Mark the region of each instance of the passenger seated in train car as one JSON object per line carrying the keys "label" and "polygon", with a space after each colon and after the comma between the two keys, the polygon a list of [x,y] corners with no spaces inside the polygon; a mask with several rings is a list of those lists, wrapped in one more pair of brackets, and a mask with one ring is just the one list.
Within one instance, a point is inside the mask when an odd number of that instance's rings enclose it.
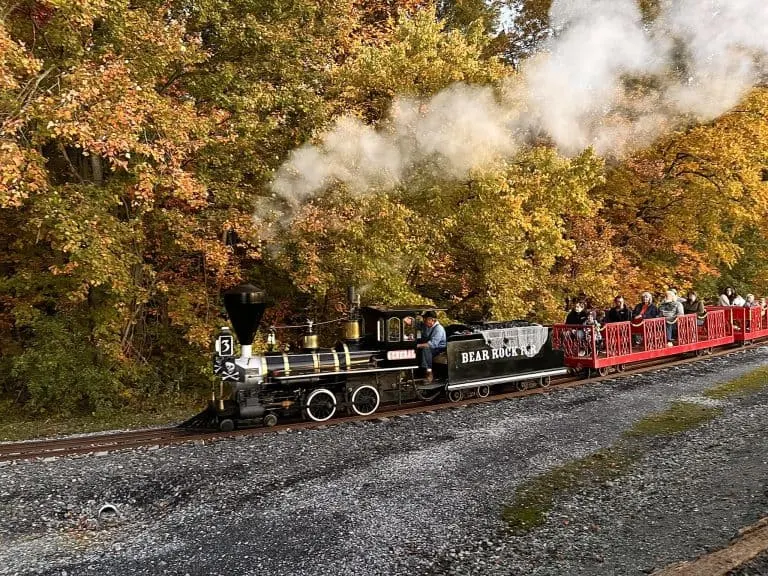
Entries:
{"label": "passenger seated in train car", "polygon": [[[746,295],[745,302],[742,306],[747,309],[759,307],[760,305],[755,298],[753,294],[749,293]],[[752,331],[751,321],[751,317],[749,313],[745,314],[746,331]]]}
{"label": "passenger seated in train car", "polygon": [[670,287],[670,289],[675,295],[675,296],[680,303],[684,303],[687,299],[685,298],[680,295],[680,291],[675,287]]}
{"label": "passenger seated in train car", "polygon": [[746,304],[746,300],[740,295],[736,293],[731,304],[732,306],[737,307],[742,307]]}
{"label": "passenger seated in train car", "polygon": [[586,313],[584,302],[578,301],[573,304],[573,308],[571,310],[568,314],[565,320],[565,324],[570,325],[577,325],[584,324],[587,319],[587,311]]}
{"label": "passenger seated in train car", "polygon": [[653,297],[650,292],[643,292],[641,295],[641,302],[636,305],[632,313],[632,318],[635,322],[639,322],[645,319],[655,318],[659,316],[657,306],[653,302]]}
{"label": "passenger seated in train car", "polygon": [[421,342],[417,343],[417,347],[421,352],[421,358],[420,365],[425,371],[425,377],[428,382],[433,381],[433,374],[432,370],[433,362],[433,358],[439,354],[446,351],[446,334],[445,330],[438,320],[435,311],[429,310],[423,314],[423,326],[421,332]]}
{"label": "passenger seated in train car", "polygon": [[696,314],[697,318],[697,325],[701,327],[704,323],[704,317],[706,313],[704,303],[698,296],[696,292],[692,290],[688,292],[687,298],[683,305],[684,314]]}
{"label": "passenger seated in train car", "polygon": [[736,295],[732,287],[725,287],[721,293],[719,297],[718,306],[731,306]]}
{"label": "passenger seated in train car", "polygon": [[595,320],[598,324],[602,326],[606,323],[607,311],[601,308],[595,308],[588,312],[588,318],[589,316],[589,312],[592,312]]}
{"label": "passenger seated in train car", "polygon": [[633,316],[632,310],[628,307],[623,296],[618,294],[614,299],[614,304],[612,308],[608,310],[606,317],[606,322],[611,323],[629,321],[631,321]]}
{"label": "passenger seated in train car", "polygon": [[603,311],[593,309],[587,312],[587,319],[583,324],[589,328],[585,328],[584,335],[589,337],[591,329],[595,331],[595,342],[599,350],[603,348],[603,338],[600,330],[601,326],[601,322],[599,319],[599,313]]}
{"label": "passenger seated in train car", "polygon": [[677,318],[684,315],[683,305],[678,301],[674,292],[668,289],[665,294],[665,300],[659,305],[658,309],[660,314],[666,321],[665,325],[666,329],[667,345],[671,346],[675,345],[673,341],[677,339]]}

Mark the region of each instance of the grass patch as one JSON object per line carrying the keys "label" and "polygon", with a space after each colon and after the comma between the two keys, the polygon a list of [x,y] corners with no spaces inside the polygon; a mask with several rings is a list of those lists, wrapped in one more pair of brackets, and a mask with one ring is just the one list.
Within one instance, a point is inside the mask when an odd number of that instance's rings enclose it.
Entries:
{"label": "grass patch", "polygon": [[547,513],[553,506],[555,498],[559,495],[598,485],[621,476],[626,472],[635,459],[631,451],[622,447],[612,447],[575,460],[544,474],[521,486],[516,493],[514,503],[503,507],[502,518],[513,532],[520,533],[528,531],[544,522]]}
{"label": "grass patch", "polygon": [[764,367],[743,376],[710,389],[704,392],[704,396],[714,399],[724,399],[732,397],[742,397],[758,391],[768,386],[768,368]]}
{"label": "grass patch", "polygon": [[669,409],[645,418],[636,423],[625,435],[632,437],[670,435],[682,432],[696,427],[719,416],[723,412],[720,408],[705,406],[689,402],[674,402]]}
{"label": "grass patch", "polygon": [[15,441],[82,433],[98,432],[111,430],[139,428],[170,424],[184,420],[192,416],[204,408],[198,399],[196,403],[182,404],[172,406],[155,408],[150,412],[134,413],[118,412],[111,414],[67,418],[55,417],[37,420],[24,418],[12,412],[0,411],[0,441]]}
{"label": "grass patch", "polygon": [[719,416],[723,411],[718,408],[687,402],[675,402],[668,409],[640,420],[625,434],[625,440],[614,446],[568,463],[527,482],[517,489],[513,503],[502,507],[502,518],[513,533],[523,533],[543,524],[557,497],[561,495],[595,487],[623,476],[641,456],[643,443],[640,438],[676,434],[696,427]]}

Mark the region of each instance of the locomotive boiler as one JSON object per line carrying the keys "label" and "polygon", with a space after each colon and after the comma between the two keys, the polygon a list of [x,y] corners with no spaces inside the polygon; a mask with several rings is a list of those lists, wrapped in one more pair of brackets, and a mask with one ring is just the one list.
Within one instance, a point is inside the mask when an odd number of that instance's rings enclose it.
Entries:
{"label": "locomotive boiler", "polygon": [[[394,404],[413,399],[429,400],[444,396],[455,402],[469,395],[488,396],[492,387],[512,383],[523,389],[530,384],[547,385],[551,377],[565,373],[562,351],[552,350],[550,328],[526,322],[504,322],[449,325],[447,329],[447,351],[434,358],[434,380],[428,383],[419,367],[420,314],[434,307],[414,306],[390,307],[369,306],[361,308],[353,290],[349,291],[349,313],[343,324],[343,336],[331,347],[319,348],[317,334],[312,333],[312,324],[307,324],[301,350],[294,352],[271,352],[253,354],[254,337],[266,307],[264,291],[246,283],[224,293],[224,303],[234,334],[226,327],[221,330],[215,345],[214,370],[221,380],[205,411],[181,425],[189,427],[214,427],[227,432],[237,426],[261,424],[272,426],[284,417],[301,416],[321,423],[339,412],[364,416],[372,414],[383,404]],[[235,355],[235,336],[240,347],[240,356]]]}

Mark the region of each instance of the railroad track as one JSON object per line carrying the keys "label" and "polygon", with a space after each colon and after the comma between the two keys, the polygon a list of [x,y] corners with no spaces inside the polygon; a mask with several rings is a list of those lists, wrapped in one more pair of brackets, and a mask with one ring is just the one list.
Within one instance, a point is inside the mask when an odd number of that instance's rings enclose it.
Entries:
{"label": "railroad track", "polygon": [[[702,358],[694,357],[670,361],[656,360],[636,365],[630,371],[585,379],[580,376],[565,376],[553,379],[548,387],[523,390],[506,391],[484,398],[475,397],[456,402],[415,402],[393,406],[384,411],[380,411],[368,416],[343,416],[324,422],[298,421],[281,424],[269,428],[261,427],[241,429],[230,432],[203,432],[172,428],[164,428],[53,439],[6,443],[0,443],[0,462],[6,461],[56,458],[79,454],[103,454],[112,451],[142,447],[162,446],[194,441],[208,442],[221,439],[292,430],[316,429],[345,423],[382,420],[391,418],[522,397],[571,388],[651,371],[699,362]],[[749,346],[715,351],[709,358],[740,354],[753,347]]]}

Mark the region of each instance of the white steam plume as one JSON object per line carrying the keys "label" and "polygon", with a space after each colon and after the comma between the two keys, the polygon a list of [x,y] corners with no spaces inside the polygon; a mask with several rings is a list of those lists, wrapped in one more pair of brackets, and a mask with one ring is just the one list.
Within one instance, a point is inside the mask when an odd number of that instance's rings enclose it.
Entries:
{"label": "white steam plume", "polygon": [[768,0],[663,0],[659,16],[651,25],[644,21],[635,0],[553,0],[550,19],[554,34],[542,52],[525,63],[519,75],[510,79],[499,93],[488,87],[454,85],[426,100],[396,98],[386,122],[377,130],[351,117],[340,118],[318,141],[295,150],[279,170],[272,185],[274,192],[295,204],[338,181],[357,192],[390,189],[404,180],[412,167],[428,164],[445,178],[460,178],[500,158],[510,157],[531,135],[548,137],[563,153],[574,154],[591,145],[600,154],[619,155],[645,144],[686,119],[711,120],[734,106],[768,71]]}
{"label": "white steam plume", "polygon": [[317,145],[305,145],[292,152],[287,162],[279,169],[272,190],[292,203],[298,203],[337,180],[354,191],[391,188],[401,182],[410,167],[429,158],[440,173],[451,178],[460,178],[473,168],[482,166],[501,156],[511,155],[515,148],[513,136],[508,127],[508,118],[512,112],[499,105],[492,88],[455,84],[427,100],[395,98],[388,120],[379,131],[349,116],[339,118]]}
{"label": "white steam plume", "polygon": [[667,94],[669,102],[681,113],[689,113],[707,119],[714,118],[736,105],[746,92],[766,75],[768,60],[768,2],[760,0],[678,0],[665,3],[664,32],[680,40],[685,48],[689,73],[684,83],[672,87]]}

